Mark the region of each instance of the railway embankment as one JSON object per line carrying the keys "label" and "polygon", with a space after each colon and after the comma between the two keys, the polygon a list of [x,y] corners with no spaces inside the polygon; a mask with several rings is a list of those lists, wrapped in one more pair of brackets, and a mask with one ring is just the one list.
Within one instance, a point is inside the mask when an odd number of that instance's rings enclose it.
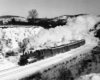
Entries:
{"label": "railway embankment", "polygon": [[78,77],[84,75],[91,73],[99,73],[100,71],[100,67],[99,69],[100,63],[100,45],[93,47],[92,45],[91,48],[89,48],[90,46],[85,47],[83,50],[78,49],[78,51],[73,53],[73,56],[69,57],[66,59],[64,55],[62,58],[63,58],[63,61],[60,62],[55,65],[53,65],[40,71],[41,72],[38,72],[32,75],[30,75],[20,80],[27,80],[33,78],[33,79],[37,79],[39,78],[41,80],[45,80],[43,79],[48,80],[67,80],[65,79],[69,80],[73,80]]}

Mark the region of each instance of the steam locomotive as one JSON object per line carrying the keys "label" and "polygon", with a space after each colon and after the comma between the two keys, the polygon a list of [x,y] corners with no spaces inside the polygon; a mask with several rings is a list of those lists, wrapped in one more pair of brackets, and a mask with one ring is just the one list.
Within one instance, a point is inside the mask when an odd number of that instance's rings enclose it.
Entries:
{"label": "steam locomotive", "polygon": [[[31,63],[32,63],[45,58],[56,55],[57,54],[66,52],[70,50],[81,46],[85,44],[85,40],[83,39],[81,40],[75,41],[71,43],[62,45],[56,47],[52,47],[47,49],[43,49],[34,51],[35,52],[30,51],[30,53],[26,54],[28,53],[26,53],[22,55],[21,56],[19,62],[17,63],[21,66]],[[30,59],[31,59],[31,60],[30,61]]]}

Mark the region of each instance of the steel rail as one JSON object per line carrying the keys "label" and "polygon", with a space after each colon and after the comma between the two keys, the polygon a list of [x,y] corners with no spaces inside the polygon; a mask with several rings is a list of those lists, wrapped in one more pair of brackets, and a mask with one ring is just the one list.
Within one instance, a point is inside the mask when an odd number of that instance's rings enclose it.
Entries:
{"label": "steel rail", "polygon": [[[3,80],[19,80],[19,79],[29,75],[37,72],[41,70],[42,69],[49,67],[47,66],[52,66],[54,64],[58,63],[64,59],[66,58],[66,59],[74,55],[76,53],[82,50],[82,49],[86,49],[90,47],[88,46],[94,46],[94,44],[89,44],[89,43],[86,45],[84,45],[76,49],[74,49],[68,52],[66,52],[62,54],[58,54],[52,57],[46,58],[48,59],[41,60],[31,64],[19,67],[17,67],[10,69],[0,72],[0,79]],[[74,54],[70,54],[73,53],[74,53]]]}

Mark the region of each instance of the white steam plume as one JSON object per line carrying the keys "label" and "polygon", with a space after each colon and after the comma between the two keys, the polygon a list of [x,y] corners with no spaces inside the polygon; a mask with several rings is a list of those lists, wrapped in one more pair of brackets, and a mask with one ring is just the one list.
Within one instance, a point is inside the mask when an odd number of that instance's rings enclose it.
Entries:
{"label": "white steam plume", "polygon": [[[67,20],[67,24],[64,26],[58,26],[54,28],[50,28],[49,30],[42,28],[12,28],[2,29],[1,27],[0,32],[0,51],[1,49],[2,53],[5,53],[11,50],[15,51],[19,52],[18,51],[20,48],[19,43],[21,42],[20,46],[21,45],[22,47],[24,44],[26,51],[30,49],[46,48],[56,46],[63,44],[71,43],[69,42],[72,40],[78,40],[85,39],[87,44],[88,43],[91,42],[96,44],[98,43],[98,39],[95,37],[94,37],[96,29],[95,29],[94,25],[98,23],[99,21],[100,23],[100,18],[96,16],[90,15],[83,15],[85,16],[80,16],[72,18],[69,17]],[[26,37],[29,41],[25,46],[23,41]],[[97,29],[99,29],[98,27]]]}
{"label": "white steam plume", "polygon": [[[94,25],[100,21],[100,18],[96,16],[90,15],[86,15],[82,16],[79,16],[75,18],[70,18],[67,20],[67,24],[64,26],[59,26],[55,28],[52,28],[48,30],[44,29],[40,29],[42,30],[37,34],[39,35],[31,36],[30,41],[30,45],[29,43],[27,47],[29,48],[33,46],[35,47],[33,48],[43,47],[41,48],[51,47],[57,45],[69,43],[71,40],[78,40],[85,39],[86,41],[86,43],[93,41],[91,42],[95,42],[96,45],[98,41],[99,40],[95,37],[94,36],[94,31],[95,33]],[[92,31],[90,33],[90,30],[94,30]]]}

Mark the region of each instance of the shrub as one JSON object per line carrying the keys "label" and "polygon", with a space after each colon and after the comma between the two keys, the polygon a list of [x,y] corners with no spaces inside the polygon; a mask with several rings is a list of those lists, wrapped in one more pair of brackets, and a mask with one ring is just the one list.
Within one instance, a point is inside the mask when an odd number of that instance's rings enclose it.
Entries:
{"label": "shrub", "polygon": [[39,72],[38,72],[34,74],[33,74],[19,80],[41,80],[41,75],[43,75]]}
{"label": "shrub", "polygon": [[74,80],[73,76],[70,70],[63,67],[58,70],[59,74],[58,75],[57,80]]}

